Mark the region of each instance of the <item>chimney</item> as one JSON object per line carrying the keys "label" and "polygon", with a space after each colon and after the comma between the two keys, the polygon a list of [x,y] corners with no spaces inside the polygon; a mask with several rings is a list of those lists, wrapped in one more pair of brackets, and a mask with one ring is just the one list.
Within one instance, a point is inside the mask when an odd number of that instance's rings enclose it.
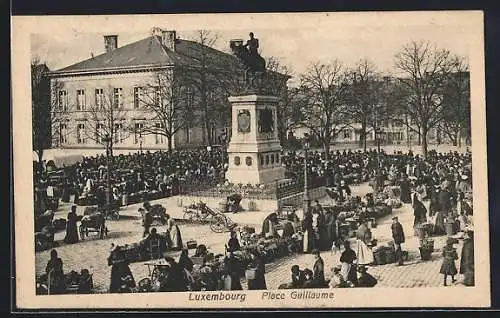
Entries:
{"label": "chimney", "polygon": [[176,31],[174,30],[172,31],[162,31],[162,36],[161,38],[162,44],[170,50],[175,52],[176,40]]}
{"label": "chimney", "polygon": [[104,41],[106,54],[116,49],[117,47],[117,42],[118,36],[116,35],[106,35],[108,36],[104,36]]}

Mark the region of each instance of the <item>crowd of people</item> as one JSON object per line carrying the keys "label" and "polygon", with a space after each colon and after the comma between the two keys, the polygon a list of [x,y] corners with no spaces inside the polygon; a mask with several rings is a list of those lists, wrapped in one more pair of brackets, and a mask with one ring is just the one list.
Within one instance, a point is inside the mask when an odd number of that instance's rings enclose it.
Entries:
{"label": "crowd of people", "polygon": [[[373,207],[375,195],[385,187],[399,187],[401,201],[412,206],[415,218],[413,224],[415,229],[425,224],[432,223],[432,235],[450,234],[446,223],[452,223],[465,235],[460,262],[460,272],[454,264],[459,258],[454,246],[455,242],[449,239],[442,250],[443,262],[440,273],[444,275],[445,286],[449,275],[455,282],[455,275],[459,272],[473,277],[474,260],[473,253],[473,226],[471,154],[429,152],[426,158],[410,153],[389,154],[372,151],[335,151],[326,156],[321,152],[309,153],[308,171],[312,176],[322,177],[337,196],[333,198],[335,203],[344,201],[351,196],[350,185],[370,180],[375,190],[364,197],[358,202],[365,210]],[[278,235],[276,215],[272,214],[264,220],[261,233],[265,237],[291,237],[299,233],[304,237],[298,251],[314,255],[313,270],[293,265],[291,283],[284,284],[282,288],[303,288],[374,287],[378,282],[368,271],[368,267],[374,263],[373,248],[375,244],[370,229],[368,218],[359,218],[356,234],[357,251],[351,249],[351,243],[340,231],[341,218],[333,211],[325,209],[316,201],[300,220],[295,213],[289,216],[282,228],[282,233]],[[144,189],[156,189],[160,191],[171,191],[180,178],[202,182],[223,178],[223,173],[227,165],[220,153],[198,150],[169,153],[158,152],[115,157],[113,162],[116,166],[113,187],[127,193]],[[186,291],[192,282],[190,273],[193,269],[193,264],[183,243],[178,228],[171,219],[169,226],[169,244],[182,251],[178,262],[169,256],[164,259],[169,265],[160,291]],[[75,186],[77,197],[86,192],[98,191],[99,185],[106,179],[104,166],[107,158],[101,156],[88,158],[74,166],[64,168],[66,174]],[[110,292],[121,292],[137,287],[127,263],[120,255],[120,249],[115,247],[108,262],[112,269]],[[232,233],[226,247],[225,270],[227,283],[225,289],[241,289],[242,270],[233,254],[241,248],[236,234]],[[248,289],[266,289],[264,262],[260,254],[254,253],[250,267]],[[397,265],[404,265],[404,252],[402,246],[405,242],[405,234],[398,218],[394,216],[391,232]],[[303,175],[303,155],[298,153],[284,153],[282,161],[288,177],[299,178]],[[329,280],[325,274],[325,265],[320,255],[321,251],[342,251],[340,263],[332,268]],[[78,240],[75,217],[68,214],[67,241],[73,243]],[[151,221],[145,212],[144,223],[146,241],[153,239],[158,235],[155,228],[150,231]],[[206,290],[212,290],[218,282],[204,282]],[[121,168],[131,171],[132,179],[120,174]],[[51,267],[58,267],[59,261],[51,259]],[[44,183],[44,177],[40,176],[40,183]],[[51,272],[59,273],[58,269]]]}
{"label": "crowd of people", "polygon": [[[213,148],[209,150],[203,149],[180,150],[173,152],[154,152],[134,153],[126,155],[111,156],[112,168],[110,175],[112,190],[112,200],[121,201],[124,194],[129,195],[133,193],[148,191],[159,192],[162,197],[179,193],[183,188],[203,184],[212,184],[221,179],[227,166],[224,152],[219,148]],[[62,177],[57,181],[62,202],[69,202],[72,195],[75,204],[80,198],[93,197],[98,205],[106,202],[107,158],[103,155],[91,157],[84,157],[82,161],[70,166],[56,167],[49,164],[43,172],[39,172],[38,165],[34,163],[34,181],[36,197],[34,202],[38,205],[38,210],[43,212],[48,209],[47,198],[47,188],[51,189],[54,185],[49,176],[55,172],[60,172]]]}

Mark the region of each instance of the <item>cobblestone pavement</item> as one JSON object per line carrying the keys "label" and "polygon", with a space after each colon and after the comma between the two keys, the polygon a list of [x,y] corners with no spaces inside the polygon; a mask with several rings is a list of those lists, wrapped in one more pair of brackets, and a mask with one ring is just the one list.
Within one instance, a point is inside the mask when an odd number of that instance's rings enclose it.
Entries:
{"label": "cobblestone pavement", "polygon": [[[110,268],[107,264],[107,258],[111,243],[122,245],[141,241],[142,231],[140,216],[137,211],[138,205],[131,205],[120,211],[122,217],[117,221],[106,221],[110,232],[107,237],[101,240],[91,234],[89,238],[76,244],[68,245],[63,244],[64,232],[56,233],[55,239],[61,244],[57,249],[64,264],[64,272],[89,268],[93,274],[94,282],[97,292],[106,292],[110,278]],[[369,267],[369,272],[379,280],[377,287],[423,287],[442,286],[442,277],[439,273],[442,260],[440,250],[444,243],[445,237],[435,237],[435,244],[436,250],[429,261],[423,262],[419,260],[418,241],[413,235],[413,214],[410,205],[405,204],[402,208],[393,210],[393,215],[398,215],[403,226],[407,239],[402,249],[409,251],[409,260],[404,266],[386,265]],[[302,268],[312,268],[313,260],[311,255],[301,254],[283,258],[266,265],[266,279],[268,288],[275,289],[281,284],[290,281],[290,267],[296,263]],[[179,224],[184,242],[193,239],[200,244],[204,244],[215,253],[222,253],[228,238],[228,233],[215,233],[211,231],[208,225],[192,224]],[[252,212],[227,215],[239,223],[255,226],[259,229],[262,220],[270,212]],[[378,221],[378,226],[372,230],[374,238],[378,239],[379,244],[383,244],[391,239],[390,225],[392,216],[388,216]],[[323,252],[322,256],[325,262],[325,273],[328,278],[330,268],[339,263],[340,253]],[[148,267],[142,262],[130,264],[131,269],[136,281],[148,276]],[[42,274],[49,257],[50,251],[36,252],[36,275]],[[176,207],[175,198],[158,200],[166,206],[169,213],[174,217],[182,218],[182,208]],[[370,190],[367,184],[353,187],[353,195],[362,195]],[[55,216],[65,218],[71,204],[62,204]],[[171,252],[170,255],[177,259],[180,252]],[[165,230],[164,226],[156,226],[160,233]],[[77,214],[83,214],[83,207],[78,207]],[[456,284],[461,286],[461,278],[459,274]],[[324,198],[321,202],[328,205],[328,199]],[[353,249],[357,250],[354,242]],[[460,256],[460,246],[458,252]]]}

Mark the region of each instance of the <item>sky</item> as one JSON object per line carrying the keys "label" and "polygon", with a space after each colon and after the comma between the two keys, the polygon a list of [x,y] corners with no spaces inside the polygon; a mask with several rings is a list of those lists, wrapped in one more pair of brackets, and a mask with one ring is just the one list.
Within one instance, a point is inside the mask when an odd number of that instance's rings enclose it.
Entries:
{"label": "sky", "polygon": [[[394,74],[394,55],[409,41],[428,41],[440,48],[446,48],[459,55],[467,57],[471,49],[467,38],[474,35],[468,23],[458,23],[456,19],[441,19],[437,22],[431,23],[419,22],[419,19],[399,19],[393,23],[359,23],[361,15],[352,19],[358,23],[339,22],[322,27],[309,24],[303,28],[299,24],[273,28],[268,27],[239,29],[232,26],[216,29],[204,28],[218,34],[218,39],[214,46],[219,49],[229,53],[229,39],[247,39],[250,31],[254,32],[260,43],[260,54],[265,57],[276,57],[291,68],[296,76],[292,78],[291,83],[297,83],[298,76],[306,71],[310,64],[317,61],[325,63],[337,59],[347,66],[352,66],[362,58],[367,58],[375,64],[380,72],[387,74]],[[31,33],[31,56],[37,56],[48,65],[51,70],[56,70],[90,58],[91,54],[98,55],[104,52],[104,34],[118,34],[118,47],[147,37],[150,33],[150,28],[136,29],[132,32],[116,31],[106,28],[106,33],[87,32],[73,28],[66,32]],[[195,29],[177,30],[178,37],[185,39],[195,39]],[[155,23],[150,26],[171,30],[171,25]]]}

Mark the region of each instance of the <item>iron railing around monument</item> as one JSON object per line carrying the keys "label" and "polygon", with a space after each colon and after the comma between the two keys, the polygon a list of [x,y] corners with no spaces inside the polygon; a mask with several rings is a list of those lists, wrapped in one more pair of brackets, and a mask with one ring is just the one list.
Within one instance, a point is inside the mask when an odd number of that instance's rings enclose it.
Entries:
{"label": "iron railing around monument", "polygon": [[[179,193],[183,195],[216,198],[226,198],[233,194],[241,194],[243,198],[257,200],[276,200],[292,196],[298,194],[303,193],[304,189],[304,180],[300,176],[299,178],[287,179],[264,185],[252,185],[223,183],[219,180],[208,180],[200,181],[180,182]],[[325,185],[326,181],[324,177],[318,177],[312,176],[308,181],[308,189],[311,190]]]}
{"label": "iron railing around monument", "polygon": [[[280,199],[292,196],[304,192],[304,177],[299,177],[297,178],[284,180],[276,184],[276,198]],[[308,180],[308,189],[310,190],[318,188],[326,185],[326,177],[312,176]]]}

